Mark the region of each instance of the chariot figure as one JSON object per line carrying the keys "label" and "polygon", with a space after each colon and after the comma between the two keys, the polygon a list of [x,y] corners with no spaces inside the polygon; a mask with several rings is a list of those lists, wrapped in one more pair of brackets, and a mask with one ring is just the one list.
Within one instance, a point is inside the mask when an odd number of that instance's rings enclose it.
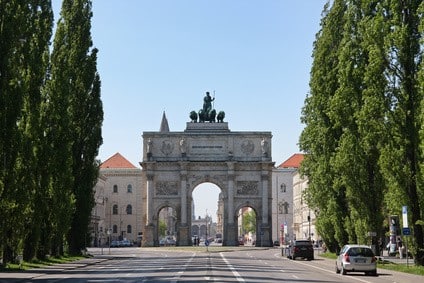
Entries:
{"label": "chariot figure", "polygon": [[206,92],[206,96],[204,98],[203,111],[208,114],[209,112],[212,108],[212,100],[213,102],[215,98],[213,98],[211,97],[209,92]]}

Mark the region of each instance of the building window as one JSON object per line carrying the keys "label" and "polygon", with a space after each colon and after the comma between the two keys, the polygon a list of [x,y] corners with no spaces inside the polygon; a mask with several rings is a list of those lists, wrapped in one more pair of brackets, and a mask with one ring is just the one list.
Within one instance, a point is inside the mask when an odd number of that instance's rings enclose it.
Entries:
{"label": "building window", "polygon": [[132,206],[131,205],[127,205],[126,209],[126,213],[128,214],[132,214]]}
{"label": "building window", "polygon": [[290,203],[284,202],[283,207],[283,214],[288,214],[289,204]]}
{"label": "building window", "polygon": [[113,187],[113,193],[118,193],[118,186],[115,184]]}
{"label": "building window", "polygon": [[118,228],[117,225],[113,225],[113,233],[118,233],[117,228]]}
{"label": "building window", "polygon": [[132,227],[133,226],[129,225],[127,227],[127,233],[132,233]]}
{"label": "building window", "polygon": [[127,189],[127,193],[132,193],[132,185],[130,184],[128,184]]}
{"label": "building window", "polygon": [[116,203],[114,206],[113,204],[112,214],[117,215],[118,213],[118,206]]}
{"label": "building window", "polygon": [[283,193],[287,192],[286,191],[286,184],[284,183],[283,182],[280,186],[280,191]]}

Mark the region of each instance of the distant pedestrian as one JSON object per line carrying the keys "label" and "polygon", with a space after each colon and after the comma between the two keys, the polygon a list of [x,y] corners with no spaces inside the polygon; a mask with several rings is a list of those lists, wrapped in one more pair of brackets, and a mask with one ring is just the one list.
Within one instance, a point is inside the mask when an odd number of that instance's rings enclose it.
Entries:
{"label": "distant pedestrian", "polygon": [[402,259],[403,259],[404,248],[403,245],[402,241],[400,241],[398,242],[399,258]]}
{"label": "distant pedestrian", "polygon": [[326,244],[324,242],[322,245],[323,252],[325,253],[327,250]]}

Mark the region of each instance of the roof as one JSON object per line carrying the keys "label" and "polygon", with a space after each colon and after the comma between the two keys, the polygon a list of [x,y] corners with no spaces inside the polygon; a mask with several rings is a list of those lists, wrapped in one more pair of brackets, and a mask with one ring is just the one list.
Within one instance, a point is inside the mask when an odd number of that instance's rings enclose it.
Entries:
{"label": "roof", "polygon": [[138,168],[135,166],[121,155],[120,153],[116,153],[116,154],[109,158],[100,165],[101,170],[102,169],[107,168]]}
{"label": "roof", "polygon": [[289,158],[278,166],[278,168],[299,168],[301,163],[302,162],[304,158],[304,154],[298,153],[296,154],[294,154]]}

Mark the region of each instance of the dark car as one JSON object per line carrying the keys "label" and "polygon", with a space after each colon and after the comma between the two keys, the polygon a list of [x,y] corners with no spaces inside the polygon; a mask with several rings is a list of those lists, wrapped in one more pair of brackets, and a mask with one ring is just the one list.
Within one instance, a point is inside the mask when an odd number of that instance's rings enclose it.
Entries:
{"label": "dark car", "polygon": [[287,257],[294,260],[297,258],[301,258],[309,260],[313,260],[314,258],[314,250],[311,241],[307,240],[296,240],[289,246],[288,253]]}

